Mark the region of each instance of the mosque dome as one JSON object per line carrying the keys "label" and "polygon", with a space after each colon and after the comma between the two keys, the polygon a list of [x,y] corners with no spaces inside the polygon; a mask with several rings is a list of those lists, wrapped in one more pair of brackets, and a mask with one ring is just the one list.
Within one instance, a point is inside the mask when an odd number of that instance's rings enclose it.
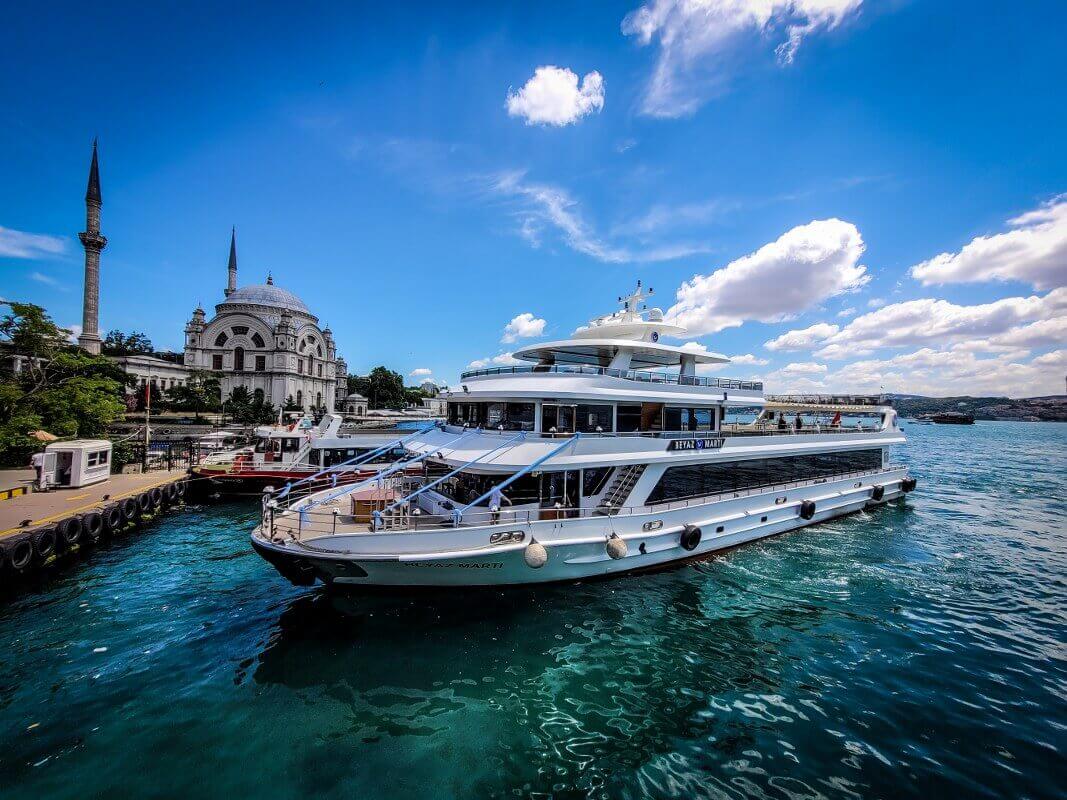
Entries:
{"label": "mosque dome", "polygon": [[308,316],[312,316],[306,304],[294,294],[270,283],[244,286],[235,290],[216,308],[220,310],[231,305],[255,305],[280,310],[287,310]]}

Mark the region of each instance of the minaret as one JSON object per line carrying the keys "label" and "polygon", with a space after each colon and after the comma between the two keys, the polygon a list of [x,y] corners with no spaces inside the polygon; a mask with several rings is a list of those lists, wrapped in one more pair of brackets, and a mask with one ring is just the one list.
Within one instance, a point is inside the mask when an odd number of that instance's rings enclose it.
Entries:
{"label": "minaret", "polygon": [[86,231],[79,234],[85,253],[85,266],[82,333],[78,338],[79,345],[90,354],[98,355],[101,350],[101,340],[98,327],[99,309],[99,271],[100,253],[106,246],[107,240],[100,232],[100,215],[102,204],[98,166],[97,143],[94,137],[93,151],[85,199],[87,216]]}
{"label": "minaret", "polygon": [[235,233],[235,227],[232,227],[231,240],[228,265],[228,278],[227,287],[225,291],[225,296],[228,297],[236,291],[237,287],[237,263]]}

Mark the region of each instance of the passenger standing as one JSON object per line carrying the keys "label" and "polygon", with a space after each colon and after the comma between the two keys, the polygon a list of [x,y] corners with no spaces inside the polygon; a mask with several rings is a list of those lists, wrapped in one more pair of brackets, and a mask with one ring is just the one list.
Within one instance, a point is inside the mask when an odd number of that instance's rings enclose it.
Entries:
{"label": "passenger standing", "polygon": [[779,412],[777,423],[778,430],[784,430],[788,427],[784,416],[784,412]]}
{"label": "passenger standing", "polygon": [[803,425],[803,421],[800,413],[798,412],[796,415],[794,423],[795,430],[798,432],[802,429]]}
{"label": "passenger standing", "polygon": [[44,491],[43,478],[43,470],[45,455],[43,451],[34,453],[31,457],[31,465],[35,471],[35,491]]}

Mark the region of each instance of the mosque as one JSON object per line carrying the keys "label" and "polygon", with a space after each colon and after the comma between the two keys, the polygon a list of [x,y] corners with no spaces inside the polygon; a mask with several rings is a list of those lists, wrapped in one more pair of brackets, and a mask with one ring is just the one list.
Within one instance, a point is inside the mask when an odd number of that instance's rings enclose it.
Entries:
{"label": "mosque", "polygon": [[[265,283],[237,287],[236,231],[231,231],[226,290],[211,319],[199,305],[185,327],[183,363],[179,364],[146,355],[127,356],[117,359],[127,372],[139,379],[140,386],[151,383],[164,390],[187,382],[193,370],[212,371],[220,376],[223,400],[238,386],[280,409],[290,403],[306,410],[336,408],[347,394],[347,364],[338,354],[330,327],[319,328],[319,320],[298,296],[276,285],[269,274]],[[86,199],[87,215],[86,232],[79,234],[85,250],[85,274],[82,333],[78,343],[90,353],[100,353],[101,347],[98,324],[100,255],[108,241],[99,231],[102,203],[96,142],[94,141]]]}

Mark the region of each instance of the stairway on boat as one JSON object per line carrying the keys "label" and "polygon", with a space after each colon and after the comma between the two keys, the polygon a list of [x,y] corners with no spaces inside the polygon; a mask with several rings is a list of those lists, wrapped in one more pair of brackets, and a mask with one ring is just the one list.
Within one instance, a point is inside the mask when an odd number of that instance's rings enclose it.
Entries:
{"label": "stairway on boat", "polygon": [[634,464],[619,468],[614,480],[597,506],[597,513],[606,516],[617,514],[627,499],[646,468],[647,464]]}

